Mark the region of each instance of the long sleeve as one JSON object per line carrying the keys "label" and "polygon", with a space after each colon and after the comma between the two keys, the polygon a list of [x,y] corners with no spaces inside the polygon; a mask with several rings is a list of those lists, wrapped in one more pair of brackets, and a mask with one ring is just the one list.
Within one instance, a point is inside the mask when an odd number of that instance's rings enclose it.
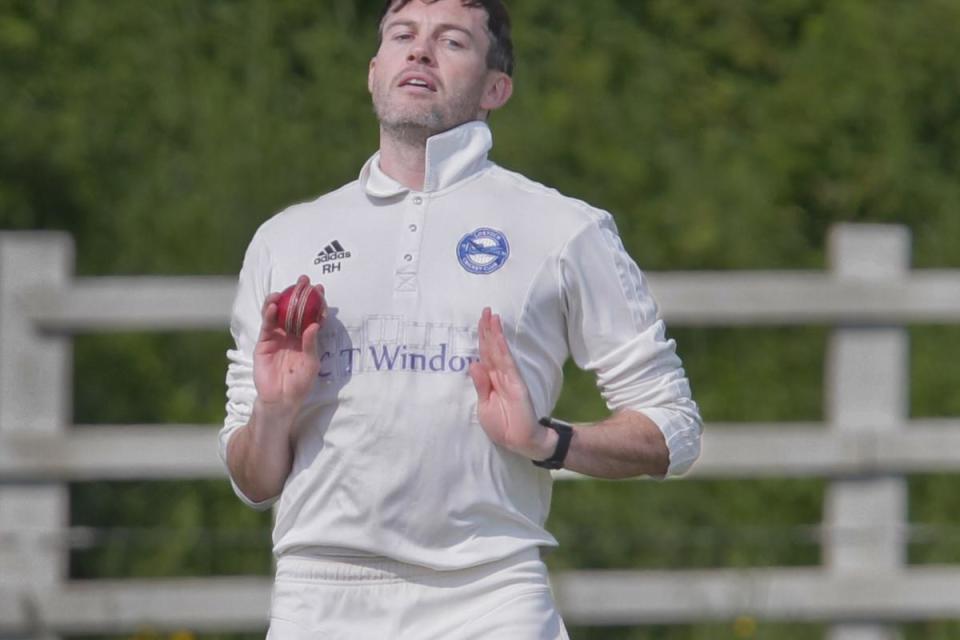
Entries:
{"label": "long sleeve", "polygon": [[[239,278],[237,291],[232,310],[230,328],[236,347],[227,351],[228,365],[226,380],[227,389],[226,418],[219,434],[219,456],[227,466],[227,445],[232,434],[249,422],[257,395],[253,375],[253,354],[260,328],[262,303],[269,291],[269,255],[258,233],[252,241],[247,250]],[[236,494],[246,505],[258,510],[267,510],[277,498],[259,502],[249,499],[239,488],[231,476],[231,483]]]}
{"label": "long sleeve", "polygon": [[664,436],[670,453],[669,475],[678,475],[687,471],[699,455],[702,423],[673,340],[666,337],[665,327],[642,273],[624,249],[611,216],[599,211],[593,224],[589,224],[568,243],[560,258],[560,279],[567,317],[567,337],[571,354],[578,366],[595,373],[598,387],[610,411],[629,409],[643,413],[657,424]]}

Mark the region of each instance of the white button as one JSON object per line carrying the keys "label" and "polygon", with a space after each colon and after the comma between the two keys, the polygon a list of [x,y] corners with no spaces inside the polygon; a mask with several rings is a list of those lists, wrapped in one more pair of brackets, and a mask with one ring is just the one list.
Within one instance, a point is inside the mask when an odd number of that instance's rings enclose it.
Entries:
{"label": "white button", "polygon": [[413,257],[411,254],[405,254],[404,256],[404,260],[408,262],[412,261]]}
{"label": "white button", "polygon": [[419,196],[415,196],[413,199],[414,204],[418,205],[422,204],[423,200],[423,198]]}
{"label": "white button", "polygon": [[415,232],[417,229],[417,225],[415,224],[410,224],[408,228],[410,230],[408,231]]}

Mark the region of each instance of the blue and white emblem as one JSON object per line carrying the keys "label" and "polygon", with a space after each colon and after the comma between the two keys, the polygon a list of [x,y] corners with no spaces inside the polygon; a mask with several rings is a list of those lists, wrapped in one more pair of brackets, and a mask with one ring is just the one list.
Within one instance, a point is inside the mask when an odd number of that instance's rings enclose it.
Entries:
{"label": "blue and white emblem", "polygon": [[497,271],[507,260],[510,252],[509,245],[505,236],[502,232],[489,228],[479,228],[463,236],[458,244],[457,253],[460,264],[470,273],[485,275]]}

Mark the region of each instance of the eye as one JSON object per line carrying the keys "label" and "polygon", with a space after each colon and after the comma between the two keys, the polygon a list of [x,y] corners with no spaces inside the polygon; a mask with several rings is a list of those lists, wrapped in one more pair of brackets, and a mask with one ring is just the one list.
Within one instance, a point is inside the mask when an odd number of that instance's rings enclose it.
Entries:
{"label": "eye", "polygon": [[459,41],[453,38],[448,37],[442,40],[449,48],[456,49],[463,49],[463,44]]}
{"label": "eye", "polygon": [[392,40],[397,41],[407,41],[413,38],[413,34],[408,32],[399,32],[392,36]]}

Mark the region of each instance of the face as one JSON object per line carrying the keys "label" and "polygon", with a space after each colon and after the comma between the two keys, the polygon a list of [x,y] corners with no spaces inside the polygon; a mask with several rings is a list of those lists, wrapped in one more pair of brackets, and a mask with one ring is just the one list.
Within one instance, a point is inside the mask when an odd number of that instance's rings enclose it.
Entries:
{"label": "face", "polygon": [[486,57],[490,42],[486,29],[487,15],[483,9],[464,7],[459,0],[439,0],[432,2],[413,0],[397,13],[388,12],[382,27],[382,43],[369,68],[368,83],[377,116],[384,131],[398,135],[429,136],[479,118],[508,101],[512,87],[509,76],[501,72],[487,69]]}

